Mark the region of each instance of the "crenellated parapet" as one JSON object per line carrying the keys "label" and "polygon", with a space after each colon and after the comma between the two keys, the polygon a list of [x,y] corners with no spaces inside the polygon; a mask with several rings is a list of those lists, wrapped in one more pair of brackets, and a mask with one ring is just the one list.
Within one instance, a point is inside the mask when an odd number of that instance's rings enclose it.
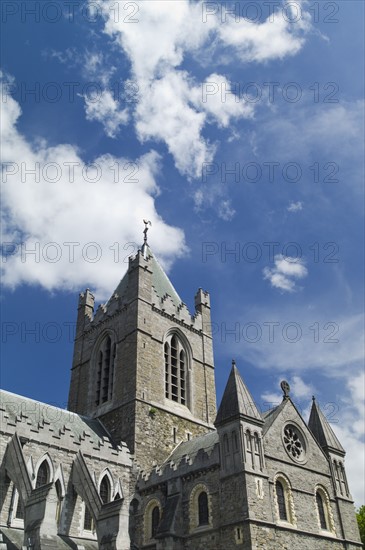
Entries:
{"label": "crenellated parapet", "polygon": [[118,445],[114,444],[109,435],[99,421],[85,418],[75,413],[3,391],[1,391],[0,417],[1,431],[11,437],[16,433],[19,438],[23,438],[29,441],[40,441],[46,446],[66,449],[69,452],[78,452],[81,447],[85,455],[93,456],[98,455],[101,460],[110,461],[122,465],[131,466],[131,460],[129,450],[123,441]]}
{"label": "crenellated parapet", "polygon": [[185,478],[198,475],[202,472],[220,467],[220,457],[218,437],[216,431],[197,438],[196,441],[201,441],[202,447],[196,450],[196,442],[193,440],[181,443],[163,465],[156,465],[151,471],[145,472],[141,471],[137,486],[138,491],[145,491],[154,486],[169,482],[175,478]]}

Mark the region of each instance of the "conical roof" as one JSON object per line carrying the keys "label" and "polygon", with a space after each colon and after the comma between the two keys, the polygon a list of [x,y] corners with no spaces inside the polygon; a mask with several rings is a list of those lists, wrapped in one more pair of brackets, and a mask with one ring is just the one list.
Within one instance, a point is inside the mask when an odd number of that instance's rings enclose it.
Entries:
{"label": "conical roof", "polygon": [[319,444],[323,450],[328,451],[334,450],[342,454],[346,454],[342,446],[316,401],[314,397],[313,400],[308,426]]}
{"label": "conical roof", "polygon": [[222,399],[215,422],[216,425],[223,423],[231,419],[242,417],[255,421],[255,423],[263,423],[263,420],[259,411],[256,406],[250,393],[243,381],[237,368],[234,361],[232,364],[232,368],[230,374]]}

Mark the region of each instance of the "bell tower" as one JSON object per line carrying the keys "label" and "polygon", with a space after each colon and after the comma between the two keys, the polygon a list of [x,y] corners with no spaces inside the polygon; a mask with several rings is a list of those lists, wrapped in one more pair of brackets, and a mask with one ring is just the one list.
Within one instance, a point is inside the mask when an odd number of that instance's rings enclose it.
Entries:
{"label": "bell tower", "polygon": [[125,441],[140,467],[148,469],[155,463],[162,463],[179,442],[214,429],[213,422],[216,415],[216,399],[210,313],[210,296],[200,288],[195,297],[195,313],[191,315],[146,242],[149,222],[145,221],[144,244],[134,257],[130,257],[127,271],[109,300],[94,312],[94,297],[88,289],[80,295],[69,398],[69,409],[77,413],[99,418],[117,442]]}

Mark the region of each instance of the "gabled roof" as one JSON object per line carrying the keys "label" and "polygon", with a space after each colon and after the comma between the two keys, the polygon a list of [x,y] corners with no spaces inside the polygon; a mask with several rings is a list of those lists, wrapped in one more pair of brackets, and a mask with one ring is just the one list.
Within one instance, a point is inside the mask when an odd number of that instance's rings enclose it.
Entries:
{"label": "gabled roof", "polygon": [[[176,306],[180,305],[182,301],[168,277],[152,252],[148,245],[146,245],[146,249],[145,256],[150,268],[152,272],[152,284],[159,298],[162,299],[169,295]],[[126,291],[128,284],[128,270],[121,280],[114,293],[121,297]]]}
{"label": "gabled roof", "polygon": [[258,422],[262,424],[263,420],[261,415],[255,404],[253,399],[249,391],[244,383],[234,362],[233,362],[230,374],[222,399],[214,425],[218,425],[232,419],[242,417]]}
{"label": "gabled roof", "polygon": [[314,397],[313,400],[308,426],[320,446],[326,451],[334,451],[344,455],[345,451],[342,446],[316,401]]}

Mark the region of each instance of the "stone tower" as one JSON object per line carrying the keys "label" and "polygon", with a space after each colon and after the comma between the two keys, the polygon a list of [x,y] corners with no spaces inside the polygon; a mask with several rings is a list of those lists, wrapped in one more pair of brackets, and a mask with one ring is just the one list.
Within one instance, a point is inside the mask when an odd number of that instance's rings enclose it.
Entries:
{"label": "stone tower", "polygon": [[191,315],[145,241],[143,247],[135,256],[130,258],[127,272],[106,304],[100,305],[94,315],[94,298],[88,289],[80,295],[72,372],[69,396],[69,410],[100,419],[117,442],[125,441],[142,469],[148,469],[155,463],[162,463],[179,442],[214,429],[213,423],[216,415],[215,387],[209,294],[199,289],[195,297],[195,314]]}

